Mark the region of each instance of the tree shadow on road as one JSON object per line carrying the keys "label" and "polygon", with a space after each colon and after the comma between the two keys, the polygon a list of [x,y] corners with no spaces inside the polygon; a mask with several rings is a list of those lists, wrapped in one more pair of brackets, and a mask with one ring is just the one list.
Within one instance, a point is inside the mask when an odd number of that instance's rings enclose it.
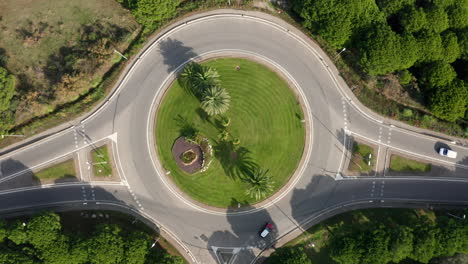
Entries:
{"label": "tree shadow on road", "polygon": [[180,40],[168,38],[161,41],[158,46],[160,50],[164,60],[164,64],[168,66],[167,71],[170,73],[178,69],[177,68],[181,65],[198,56],[191,47],[186,47]]}
{"label": "tree shadow on road", "polygon": [[[212,257],[218,261],[224,257],[224,261],[229,258],[235,258],[234,263],[249,263],[257,257],[254,249],[261,250],[265,249],[268,247],[274,247],[278,233],[277,228],[270,215],[265,209],[262,209],[253,213],[242,215],[233,215],[233,213],[239,212],[237,208],[238,204],[242,204],[242,202],[232,199],[231,207],[227,211],[227,219],[230,224],[230,230],[222,230],[214,232],[209,238],[207,247]],[[267,223],[273,224],[274,228],[270,234],[265,238],[260,238],[260,233]],[[242,210],[248,210],[253,209],[253,206],[242,207]]]}

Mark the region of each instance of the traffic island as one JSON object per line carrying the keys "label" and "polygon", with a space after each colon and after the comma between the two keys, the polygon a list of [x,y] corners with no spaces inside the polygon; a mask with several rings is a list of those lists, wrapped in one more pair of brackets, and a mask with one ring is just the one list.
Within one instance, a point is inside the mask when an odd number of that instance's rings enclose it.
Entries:
{"label": "traffic island", "polygon": [[353,140],[352,148],[350,152],[349,165],[347,170],[346,175],[353,176],[374,176],[375,172],[375,162],[377,158],[376,154],[376,150],[378,147],[372,144],[358,140],[354,139]]}
{"label": "traffic island", "polygon": [[[216,58],[198,65],[191,65],[194,71],[204,68],[210,68],[209,73],[218,76],[214,86],[209,91],[199,92],[189,87],[182,75],[169,86],[159,103],[155,118],[155,142],[158,156],[165,175],[182,192],[199,203],[220,208],[258,203],[280,190],[295,172],[304,153],[305,135],[305,120],[302,107],[298,100],[298,96],[281,76],[267,66],[250,60],[237,58]],[[182,148],[178,151],[173,151],[176,146],[183,142],[181,137],[202,148],[202,159],[189,164],[183,164],[182,155],[185,151],[192,149],[199,158],[197,148]],[[261,190],[253,188],[251,183],[245,179],[251,175],[256,175],[267,179]],[[211,107],[219,102],[217,98],[227,101],[228,109]],[[212,158],[207,161],[204,146],[212,151]],[[189,171],[183,169],[194,165],[198,166]],[[204,164],[200,170],[200,160]]]}
{"label": "traffic island", "polygon": [[87,168],[92,171],[91,176],[91,181],[120,181],[120,179],[115,172],[117,171],[115,167],[114,162],[110,154],[112,149],[110,142],[105,144],[91,150],[90,154],[91,158]]}

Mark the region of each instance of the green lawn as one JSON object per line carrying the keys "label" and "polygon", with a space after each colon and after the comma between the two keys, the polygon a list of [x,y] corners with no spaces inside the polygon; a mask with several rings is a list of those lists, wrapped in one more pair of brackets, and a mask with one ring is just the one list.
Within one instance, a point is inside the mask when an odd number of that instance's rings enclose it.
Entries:
{"label": "green lawn", "polygon": [[[376,156],[372,147],[369,146],[361,143],[354,142],[353,145],[352,157],[349,166],[349,170],[355,172],[367,173],[373,171],[374,169],[375,160]],[[369,158],[369,154],[372,154],[372,157],[370,161],[370,165],[368,165]]]}
{"label": "green lawn", "polygon": [[390,171],[399,172],[419,172],[417,173],[425,172],[429,172],[431,169],[431,164],[420,162],[402,157],[397,155],[393,155],[391,156],[390,167]]}
{"label": "green lawn", "polygon": [[69,159],[71,160],[68,160],[48,168],[42,170],[34,174],[35,178],[36,178],[40,180],[55,180],[68,178],[72,178],[76,177],[76,173],[73,159]]}
{"label": "green lawn", "polygon": [[[216,68],[220,75],[221,86],[227,90],[231,96],[230,109],[224,114],[231,118],[231,123],[227,129],[233,138],[240,138],[240,146],[249,150],[254,161],[264,168],[268,169],[273,178],[275,191],[285,184],[296,168],[301,158],[304,146],[305,133],[302,121],[303,112],[293,93],[288,86],[278,75],[262,65],[248,60],[228,58],[209,61],[205,64]],[[181,125],[177,120],[181,117],[196,126],[200,132],[209,138],[215,151],[215,157],[220,155],[221,151],[216,151],[219,139],[219,117],[206,121],[203,117],[203,112],[199,107],[199,101],[183,89],[176,81],[165,96],[157,115],[156,128],[156,143],[161,161],[164,167],[171,172],[170,176],[179,187],[194,199],[213,206],[224,207],[240,203],[252,203],[257,201],[246,195],[247,184],[238,179],[230,177],[216,157],[206,172],[189,175],[182,172],[173,159],[171,150],[174,142],[180,135]],[[236,65],[240,65],[240,71],[235,70]]]}
{"label": "green lawn", "polygon": [[108,177],[112,175],[112,166],[110,161],[108,149],[107,145],[103,146],[93,150],[92,153],[93,172],[96,177]]}

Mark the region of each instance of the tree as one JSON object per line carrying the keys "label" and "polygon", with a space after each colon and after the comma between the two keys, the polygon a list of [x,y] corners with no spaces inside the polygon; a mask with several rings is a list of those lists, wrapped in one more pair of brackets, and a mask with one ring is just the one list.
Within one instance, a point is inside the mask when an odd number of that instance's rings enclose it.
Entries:
{"label": "tree", "polygon": [[412,74],[407,70],[403,70],[399,72],[398,71],[398,76],[400,84],[405,85],[409,84],[411,82],[412,78]]}
{"label": "tree", "polygon": [[436,61],[421,68],[421,75],[419,79],[420,83],[426,86],[431,89],[436,87],[440,87],[445,86],[451,83],[455,79],[457,75],[455,71],[451,65],[447,63],[440,61]]}
{"label": "tree", "polygon": [[414,237],[413,251],[410,257],[415,260],[424,263],[428,263],[430,259],[432,259],[434,255],[437,244],[436,238],[439,232],[439,231],[430,220],[424,218],[415,228],[413,233]]}
{"label": "tree", "polygon": [[23,244],[28,242],[29,238],[27,234],[25,226],[22,221],[18,220],[11,224],[11,225],[8,229],[8,239],[10,240],[17,245]]}
{"label": "tree", "polygon": [[0,68],[0,113],[9,109],[11,104],[11,100],[13,97],[15,93],[15,79],[13,75],[9,74],[7,70],[5,68],[1,67]]}
{"label": "tree", "polygon": [[26,264],[31,264],[35,263],[35,262],[32,256],[29,256],[18,250],[14,250],[7,247],[2,244],[0,244],[0,263],[5,264],[19,264],[17,263]]}
{"label": "tree", "polygon": [[420,30],[425,27],[427,23],[426,14],[422,8],[417,8],[413,6],[410,6],[406,8],[399,14],[399,19],[402,26],[406,31],[412,33],[412,32],[416,32]]}
{"label": "tree", "polygon": [[362,242],[360,245],[363,251],[361,262],[365,264],[386,264],[391,260],[391,256],[389,251],[389,247],[390,237],[383,225],[379,225],[369,230],[363,234],[362,238]]}
{"label": "tree", "polygon": [[269,194],[272,190],[274,181],[273,183],[271,176],[268,174],[268,170],[264,170],[261,168],[256,168],[247,174],[243,180],[251,186],[247,189],[246,193],[257,200],[262,198]]}
{"label": "tree", "polygon": [[137,0],[136,4],[130,3],[129,6],[134,7],[132,12],[136,20],[141,24],[146,27],[153,28],[161,22],[165,21],[175,16],[177,7],[180,3],[180,0]]}
{"label": "tree", "polygon": [[413,250],[413,243],[414,237],[412,231],[412,229],[406,226],[400,225],[393,229],[392,236],[389,249],[390,249],[390,253],[392,257],[392,262],[398,263],[409,256]]}
{"label": "tree", "polygon": [[468,60],[468,27],[466,28],[462,29],[464,30],[457,31],[458,42],[460,51],[461,51],[461,55],[460,58],[464,60]]}
{"label": "tree", "polygon": [[374,27],[367,33],[362,42],[359,43],[359,49],[360,57],[359,64],[364,71],[371,75],[375,75],[386,74],[398,70],[406,69],[414,64],[417,59],[418,47],[417,49],[416,41],[412,36],[408,35],[401,37],[391,30],[391,29],[388,25],[380,23]]}
{"label": "tree", "polygon": [[443,47],[441,55],[442,60],[446,62],[451,63],[455,61],[460,55],[461,54],[460,49],[458,43],[458,39],[455,33],[447,30],[448,31],[444,31],[441,35],[442,41],[442,47]]}
{"label": "tree", "polygon": [[120,263],[123,259],[124,255],[123,240],[120,234],[120,228],[115,225],[99,225],[91,238],[90,237],[87,243],[90,263],[95,264],[103,264]]}
{"label": "tree", "polygon": [[448,16],[444,9],[445,8],[443,8],[439,6],[432,6],[426,11],[427,27],[430,31],[434,31],[435,33],[439,33],[445,30],[449,27],[449,21]]}
{"label": "tree", "polygon": [[415,1],[416,0],[376,0],[376,3],[381,11],[388,17],[389,16],[397,13],[405,7],[414,5]]}
{"label": "tree", "polygon": [[467,110],[468,94],[468,86],[466,86],[462,80],[456,79],[448,85],[442,87],[438,87],[435,91],[431,96],[430,101],[430,107],[432,112],[435,116],[448,121],[453,122],[460,118],[464,117],[465,111]]}
{"label": "tree", "polygon": [[60,233],[61,229],[60,217],[56,214],[52,212],[44,212],[33,217],[26,226],[27,231],[27,235],[31,244],[35,247],[39,249],[47,247],[56,240]]}
{"label": "tree", "polygon": [[441,60],[443,47],[442,44],[442,40],[441,36],[433,31],[427,30],[423,30],[418,35],[417,42],[418,40],[418,45],[421,49],[421,54],[418,61],[421,62],[430,62],[434,61]]}
{"label": "tree", "polygon": [[450,28],[455,29],[460,29],[464,28],[468,26],[468,0],[456,0],[453,5],[447,8],[448,18],[449,16],[449,22]]}
{"label": "tree", "polygon": [[210,87],[215,86],[219,86],[219,76],[218,72],[214,69],[210,67],[198,64],[193,62],[187,64],[181,74],[181,79],[184,87],[196,96],[201,97],[206,91]]}
{"label": "tree", "polygon": [[146,256],[149,252],[150,241],[148,235],[139,231],[131,233],[129,237],[125,239],[125,248],[124,259],[123,263],[130,264],[144,264],[145,262]]}
{"label": "tree", "polygon": [[4,219],[0,219],[0,242],[1,244],[4,240],[8,236],[7,225],[6,221]]}
{"label": "tree", "polygon": [[363,252],[363,249],[359,246],[360,241],[360,237],[356,234],[352,234],[345,237],[335,237],[332,241],[330,247],[330,257],[335,261],[342,264],[361,264],[361,260]]}
{"label": "tree", "polygon": [[302,247],[298,246],[294,247],[285,247],[279,248],[274,252],[272,256],[268,258],[268,263],[275,264],[312,264],[311,260],[308,257],[304,251]]}
{"label": "tree", "polygon": [[201,107],[207,114],[211,116],[221,114],[227,111],[229,107],[230,99],[228,92],[224,89],[218,86],[212,86],[207,88],[203,96],[201,103]]}
{"label": "tree", "polygon": [[324,38],[329,44],[336,48],[341,48],[351,37],[355,33],[368,26],[373,21],[383,21],[384,17],[379,17],[379,11],[377,6],[373,0],[357,0],[353,1],[333,0],[295,0],[293,3],[293,9],[304,19],[303,26],[308,29]]}
{"label": "tree", "polygon": [[468,226],[465,226],[464,223],[454,219],[450,219],[443,217],[438,224],[440,231],[438,238],[438,245],[437,249],[435,253],[436,256],[453,256],[456,252],[461,252],[468,241]]}

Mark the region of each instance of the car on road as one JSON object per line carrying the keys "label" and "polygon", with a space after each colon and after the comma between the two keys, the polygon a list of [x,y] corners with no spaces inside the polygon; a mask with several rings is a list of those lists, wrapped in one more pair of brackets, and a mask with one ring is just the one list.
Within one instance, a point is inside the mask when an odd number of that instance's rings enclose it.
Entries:
{"label": "car on road", "polygon": [[270,234],[270,232],[274,229],[272,224],[269,223],[268,222],[262,230],[260,234],[261,237],[264,238]]}
{"label": "car on road", "polygon": [[442,157],[443,156],[450,158],[456,158],[457,156],[457,152],[451,150],[447,148],[441,148],[439,149],[439,153]]}

